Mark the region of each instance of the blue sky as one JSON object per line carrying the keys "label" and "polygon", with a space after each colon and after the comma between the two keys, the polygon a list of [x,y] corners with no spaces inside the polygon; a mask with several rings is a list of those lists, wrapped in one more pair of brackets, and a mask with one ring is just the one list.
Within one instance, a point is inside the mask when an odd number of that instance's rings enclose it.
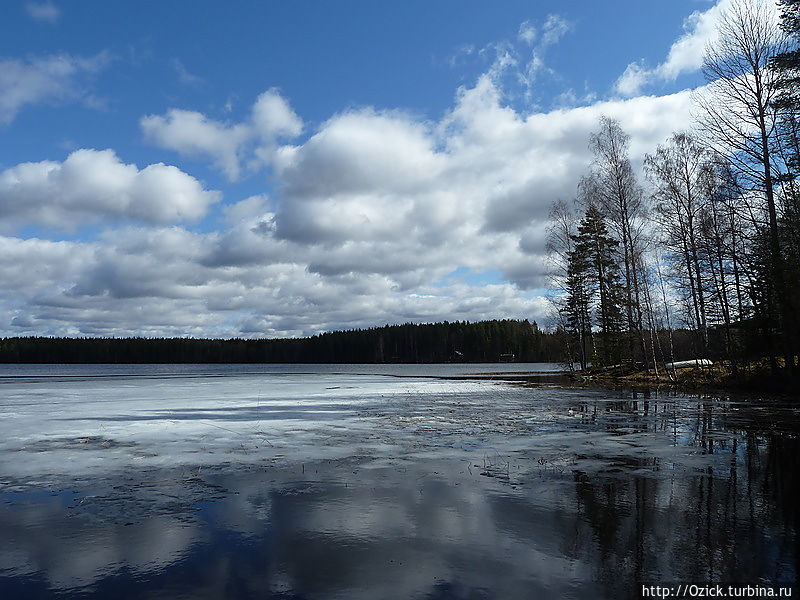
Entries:
{"label": "blue sky", "polygon": [[632,136],[631,155],[636,164],[673,130],[690,127],[690,89],[702,84],[699,58],[727,1],[642,0],[611,2],[279,2],[5,2],[0,10],[0,246],[0,274],[8,284],[0,296],[0,334],[285,336],[390,322],[507,317],[547,320],[544,232],[550,203],[569,197],[590,163],[585,142],[600,115],[618,117]]}

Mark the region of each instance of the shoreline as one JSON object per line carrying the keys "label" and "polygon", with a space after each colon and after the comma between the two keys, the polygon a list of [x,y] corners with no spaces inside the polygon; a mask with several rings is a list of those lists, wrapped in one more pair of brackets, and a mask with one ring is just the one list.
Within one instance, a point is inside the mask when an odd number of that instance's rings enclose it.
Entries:
{"label": "shoreline", "polygon": [[708,368],[693,367],[676,370],[671,378],[667,375],[664,369],[657,375],[650,370],[642,370],[612,373],[606,370],[535,372],[496,372],[454,377],[440,377],[444,379],[460,379],[505,381],[534,386],[547,385],[568,388],[649,390],[670,390],[691,393],[703,392],[710,393],[760,393],[796,396],[800,386],[800,380],[790,376],[777,377],[767,372],[751,372],[748,377],[735,376],[727,370],[716,367]]}
{"label": "shoreline", "polygon": [[[76,367],[79,371],[92,366],[110,366],[122,372],[98,373],[34,372],[0,373],[0,381],[24,380],[29,378],[54,380],[73,379],[112,379],[128,377],[168,379],[186,377],[224,378],[234,374],[219,368],[234,366],[245,367],[245,371],[234,373],[241,375],[317,375],[316,367],[334,368],[323,372],[329,375],[378,375],[396,378],[420,378],[457,381],[505,382],[534,387],[546,387],[645,390],[670,390],[693,393],[761,393],[796,396],[800,386],[800,379],[788,375],[774,376],[761,365],[754,363],[744,366],[736,377],[724,362],[711,366],[691,366],[668,371],[661,365],[657,375],[651,370],[616,367],[590,368],[585,371],[562,369],[554,370],[537,368],[542,363],[419,363],[241,363],[237,365],[226,363],[89,363],[8,363],[7,366],[38,367]],[[458,367],[455,373],[422,371],[413,373],[415,367],[432,367],[437,365]],[[151,371],[136,372],[147,366],[164,367],[188,366],[186,371]],[[382,371],[391,366],[408,368],[409,372]],[[354,366],[362,367],[364,372],[346,368]],[[311,367],[307,374],[297,367]],[[123,369],[126,365],[134,368],[130,371]],[[203,370],[202,366],[210,367],[209,373]],[[547,363],[554,368],[559,363]],[[268,367],[264,371],[257,367]],[[279,367],[289,367],[285,371]]]}

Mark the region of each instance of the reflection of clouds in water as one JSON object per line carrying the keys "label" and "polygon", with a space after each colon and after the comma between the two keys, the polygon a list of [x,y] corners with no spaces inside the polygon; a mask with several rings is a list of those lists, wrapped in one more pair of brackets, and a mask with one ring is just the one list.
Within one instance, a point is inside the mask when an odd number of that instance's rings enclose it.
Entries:
{"label": "reflection of clouds in water", "polygon": [[190,527],[185,523],[180,523],[164,517],[156,517],[133,529],[132,534],[124,536],[125,541],[123,563],[136,571],[144,572],[157,570],[181,558],[199,537],[195,527]]}
{"label": "reflection of clouds in water", "polygon": [[[554,509],[571,514],[575,510],[567,506],[570,496],[559,494],[557,490],[535,490],[547,494],[548,500],[538,499],[549,508],[532,509],[525,498],[518,501],[530,509],[525,529],[507,530],[498,518],[506,511],[507,496],[501,492],[487,490],[464,478],[457,480],[436,478],[415,486],[389,487],[376,492],[364,487],[331,499],[329,494],[304,498],[286,505],[280,516],[291,520],[298,536],[308,536],[316,543],[334,546],[330,553],[349,553],[357,557],[352,567],[337,565],[330,573],[329,585],[347,586],[350,597],[422,597],[439,586],[456,584],[463,590],[491,589],[494,597],[515,597],[520,594],[520,581],[527,581],[528,593],[549,591],[556,598],[568,587],[564,574],[570,579],[580,575],[573,562],[553,551],[568,529],[547,525]],[[305,574],[295,563],[295,589],[304,590]]]}
{"label": "reflection of clouds in water", "polygon": [[214,515],[215,521],[220,527],[245,537],[252,537],[260,535],[268,526],[273,515],[272,506],[272,494],[270,488],[259,478],[238,477],[236,483],[235,494],[228,496],[225,501],[214,507]]}
{"label": "reflection of clouds in water", "polygon": [[[239,473],[224,469],[203,474],[206,491],[227,490],[217,501],[203,501],[204,511],[188,524],[184,505],[173,507],[175,514],[143,513],[129,528],[114,515],[94,512],[75,502],[69,517],[55,500],[16,506],[2,512],[1,530],[11,533],[0,545],[0,567],[15,576],[42,573],[55,589],[89,585],[130,570],[123,583],[134,586],[157,574],[171,590],[193,597],[224,596],[233,584],[242,596],[266,597],[281,590],[308,598],[338,596],[350,598],[463,597],[485,594],[503,598],[562,597],[594,598],[623,596],[638,572],[676,578],[689,574],[702,581],[711,562],[718,577],[741,573],[753,579],[773,568],[776,553],[790,557],[793,540],[774,528],[782,523],[780,498],[762,470],[715,478],[688,470],[667,476],[586,475],[577,471],[543,476],[532,474],[515,488],[496,479],[460,470],[464,467],[446,459],[421,461],[401,469],[391,467],[354,469],[355,461],[325,461],[307,464],[305,473],[276,468]],[[156,493],[168,497],[181,492],[168,471],[156,487],[126,484],[124,490],[151,504]],[[774,544],[780,539],[780,549],[748,558],[741,552],[726,557],[720,550]],[[756,443],[751,449],[759,462],[768,450]],[[748,513],[748,488],[757,513]],[[797,445],[780,452],[786,462]],[[714,528],[707,531],[704,524],[713,517]],[[709,562],[697,561],[698,551]]]}
{"label": "reflection of clouds in water", "polygon": [[4,531],[0,545],[0,570],[13,577],[42,573],[51,588],[63,590],[91,585],[101,579],[125,570],[138,577],[149,575],[166,568],[186,555],[192,545],[202,537],[196,525],[189,525],[172,518],[156,516],[130,527],[120,522],[110,522],[97,519],[85,514],[73,517],[65,516],[65,506],[55,501],[18,506],[0,512],[0,530]]}
{"label": "reflection of clouds in water", "polygon": [[[85,509],[88,504],[74,501],[71,518],[59,502],[19,505],[5,512],[0,529],[9,533],[0,545],[1,568],[14,575],[41,573],[55,590],[90,585],[127,569],[135,579],[176,568],[178,561],[204,560],[202,581],[180,582],[200,595],[206,588],[225,589],[224,581],[241,580],[251,592],[286,589],[313,597],[337,590],[351,598],[412,597],[428,594],[439,586],[457,585],[462,591],[484,589],[488,580],[500,595],[512,598],[521,578],[558,586],[570,563],[552,554],[553,538],[564,533],[557,529],[524,532],[507,529],[497,518],[505,513],[503,489],[482,478],[472,479],[455,471],[449,476],[431,474],[431,468],[443,469],[434,463],[403,473],[393,470],[353,474],[349,464],[340,464],[316,474],[318,481],[296,481],[297,474],[276,471],[220,476],[230,493],[204,517],[211,520],[212,532],[202,529],[198,520],[188,525],[180,516],[147,516],[128,526],[118,517]],[[540,488],[538,502],[548,505],[565,502],[555,487],[547,491]],[[213,530],[240,534],[235,545],[213,538]],[[498,581],[497,574],[503,571],[515,573],[509,582]],[[167,495],[177,490],[166,481],[159,489]],[[200,552],[201,546],[217,544],[215,552]],[[149,498],[140,486],[126,489]]]}

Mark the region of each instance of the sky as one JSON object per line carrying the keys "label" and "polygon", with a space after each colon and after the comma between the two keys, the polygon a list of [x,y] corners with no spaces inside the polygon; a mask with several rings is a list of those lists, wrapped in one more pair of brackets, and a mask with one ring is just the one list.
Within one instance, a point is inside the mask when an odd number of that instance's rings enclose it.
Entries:
{"label": "sky", "polygon": [[716,20],[730,0],[509,1],[500,3],[457,0],[259,2],[31,1],[0,5],[0,335],[286,337],[391,323],[518,318],[549,320],[545,235],[551,203],[571,199],[591,163],[587,140],[602,115],[618,119],[631,137],[631,159],[636,166],[673,132],[692,128],[692,90],[704,84],[700,70],[704,46],[713,41]]}

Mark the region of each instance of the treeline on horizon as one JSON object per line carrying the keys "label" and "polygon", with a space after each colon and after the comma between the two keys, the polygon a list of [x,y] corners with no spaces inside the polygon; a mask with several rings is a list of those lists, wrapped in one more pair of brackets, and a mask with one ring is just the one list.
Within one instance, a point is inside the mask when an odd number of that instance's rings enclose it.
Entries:
{"label": "treeline on horizon", "polygon": [[323,333],[307,338],[249,339],[145,338],[97,338],[29,337],[5,338],[0,340],[0,362],[5,363],[424,363],[447,362],[498,362],[501,358],[524,362],[552,362],[559,358],[559,334],[543,332],[536,323],[525,320],[492,320],[472,323],[459,321],[428,324],[405,324]]}
{"label": "treeline on horizon", "polygon": [[676,350],[676,332],[688,330],[694,357],[726,362],[734,374],[766,362],[771,373],[798,375],[800,344],[800,91],[800,0],[779,0],[780,22],[775,22],[767,0],[735,0],[720,18],[716,40],[705,51],[703,71],[708,84],[694,96],[695,129],[675,133],[644,160],[645,179],[641,182],[628,156],[630,138],[617,120],[604,117],[588,142],[594,158],[589,172],[581,179],[574,201],[553,204],[547,248],[553,264],[554,311],[564,332],[564,360],[581,366],[626,364],[657,371],[663,363],[682,358]]}
{"label": "treeline on horizon", "polygon": [[[122,338],[20,337],[0,339],[0,363],[46,363],[59,364],[82,363],[317,363],[436,363],[459,362],[471,363],[509,361],[518,362],[562,362],[566,332],[561,328],[545,333],[536,322],[525,320],[492,320],[471,323],[462,321],[427,324],[406,324],[324,333],[307,338],[249,339],[146,338],[142,337]],[[691,340],[688,332],[676,332],[676,345],[680,358],[691,357]]]}

